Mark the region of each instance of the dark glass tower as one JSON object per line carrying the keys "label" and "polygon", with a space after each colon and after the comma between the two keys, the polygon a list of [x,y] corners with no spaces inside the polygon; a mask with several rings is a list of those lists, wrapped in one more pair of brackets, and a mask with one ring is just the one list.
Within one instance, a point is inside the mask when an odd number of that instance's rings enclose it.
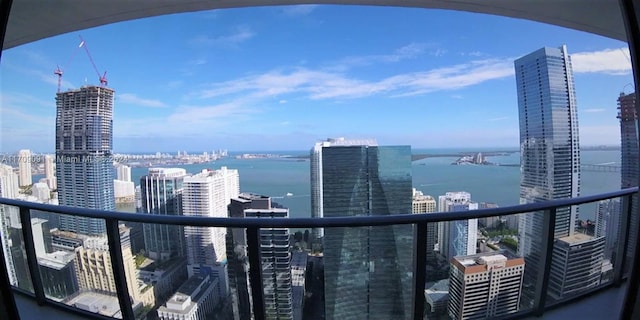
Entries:
{"label": "dark glass tower", "polygon": [[[262,228],[260,232],[260,251],[263,282],[262,287],[264,298],[265,311],[267,319],[293,319],[293,301],[291,267],[291,254],[289,250],[289,228]],[[252,308],[251,289],[256,290],[249,285],[248,271],[250,267],[248,262],[246,233],[244,228],[228,228],[226,239],[229,285],[232,301],[232,306],[234,319],[252,319]],[[280,205],[271,201],[270,197],[246,193],[242,193],[236,198],[232,198],[228,207],[229,217],[236,218],[254,217],[263,218],[279,217],[284,218],[288,217],[288,210]]]}
{"label": "dark glass tower", "polygon": [[[532,203],[556,199],[579,197],[580,174],[580,152],[579,148],[577,110],[571,62],[565,45],[559,48],[542,48],[515,61],[515,70],[518,100],[520,133],[521,165],[520,203]],[[544,215],[540,211],[521,215],[519,226],[519,252],[525,259],[525,285],[532,284],[540,267],[538,262],[545,250],[541,246]],[[555,229],[555,237],[559,238],[573,235],[578,212],[575,206],[571,208],[558,208]]]}
{"label": "dark glass tower", "polygon": [[[147,214],[164,215],[182,215],[182,188],[183,180],[186,175],[185,169],[175,168],[150,168],[148,174],[140,179],[142,207],[142,212]],[[184,232],[182,226],[159,224],[143,224],[144,240],[146,250],[150,258],[163,261],[176,257],[181,257],[185,256]]]}
{"label": "dark glass tower", "polygon": [[[56,171],[59,205],[106,210],[115,210],[115,205],[113,181],[114,177],[112,161],[112,140],[113,130],[112,125],[114,90],[105,87],[91,86],[85,86],[79,89],[57,93],[56,100]],[[105,222],[100,219],[60,215],[60,229],[88,235],[100,235],[106,232]]]}
{"label": "dark glass tower", "polygon": [[[325,314],[327,319],[411,319],[413,263],[413,247],[412,226],[401,226],[392,226],[324,229]],[[374,143],[362,144],[364,142],[340,140],[323,146],[321,152],[321,181],[312,180],[312,184],[321,184],[323,217],[367,216],[401,214],[412,214],[411,150],[409,146],[397,146],[377,147]]]}

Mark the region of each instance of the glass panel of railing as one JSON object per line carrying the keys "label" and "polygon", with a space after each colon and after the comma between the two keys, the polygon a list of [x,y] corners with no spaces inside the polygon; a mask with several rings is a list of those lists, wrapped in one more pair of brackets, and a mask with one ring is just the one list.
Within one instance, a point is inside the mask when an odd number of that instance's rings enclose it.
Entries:
{"label": "glass panel of railing", "polygon": [[[127,282],[135,283],[130,291],[134,301],[140,301],[143,309],[133,309],[139,317],[166,319],[184,318],[187,314],[197,314],[197,318],[208,319],[232,319],[232,298],[238,292],[237,283],[240,282],[242,294],[248,304],[250,294],[248,282],[248,260],[246,252],[245,230],[241,228],[237,229],[185,226],[162,224],[122,222],[131,230],[131,247],[135,253],[133,258],[137,277],[131,279],[127,277]],[[247,312],[241,319],[250,319],[251,306],[247,304],[242,306],[242,311]],[[234,241],[239,242],[234,247]],[[237,280],[243,278],[244,282]]]}
{"label": "glass panel of railing", "polygon": [[[631,196],[626,198],[626,206],[622,206],[623,210],[628,210],[628,235],[625,258],[622,264],[624,277],[629,276],[631,269],[636,248],[638,241],[638,232],[640,221],[640,199],[637,192]],[[625,217],[625,214],[621,214],[621,217]],[[619,237],[623,237],[623,235],[619,235]]]}
{"label": "glass panel of railing", "polygon": [[440,319],[473,317],[482,318],[494,318],[529,310],[533,305],[532,301],[535,290],[535,282],[524,286],[525,260],[518,254],[517,215],[510,216],[498,216],[479,219],[459,220],[438,223],[435,235],[436,251],[427,254],[427,283],[425,289],[427,319]]}
{"label": "glass panel of railing", "polygon": [[[616,198],[586,205],[557,208],[556,215],[555,235],[553,243],[546,301],[545,305],[547,306],[569,300],[600,287],[613,279],[614,269],[611,259],[615,257],[615,246],[617,235],[608,238],[611,242],[607,243],[607,231],[604,225],[607,219],[615,220],[619,217],[621,205],[620,199]],[[610,221],[607,225],[611,228],[619,228],[619,223]],[[609,249],[605,250],[608,245]]]}
{"label": "glass panel of railing", "polygon": [[[32,210],[31,215],[31,223],[33,240],[40,276],[45,297],[55,302],[110,317],[121,318],[120,305],[116,294],[117,290],[110,251],[104,221],[100,219],[89,219],[68,215]],[[120,232],[123,244],[123,255],[126,262],[131,260],[131,254],[127,254],[124,246],[127,236],[126,230],[121,225]],[[133,273],[133,269],[128,270],[125,265],[125,270]]]}
{"label": "glass panel of railing", "polygon": [[[414,247],[413,225],[386,226],[343,228],[324,228],[321,250],[308,259],[313,262],[312,273],[312,281],[306,284],[307,290],[313,292],[312,299],[305,301],[305,305],[324,305],[323,309],[315,308],[317,312],[323,312],[324,318],[329,319],[352,318],[413,319]],[[314,319],[320,315],[314,314],[310,318]]]}
{"label": "glass panel of railing", "polygon": [[20,208],[7,205],[0,205],[0,239],[4,256],[5,264],[11,285],[30,292],[34,292],[28,265],[27,263],[25,245],[23,239],[22,228],[20,216]]}

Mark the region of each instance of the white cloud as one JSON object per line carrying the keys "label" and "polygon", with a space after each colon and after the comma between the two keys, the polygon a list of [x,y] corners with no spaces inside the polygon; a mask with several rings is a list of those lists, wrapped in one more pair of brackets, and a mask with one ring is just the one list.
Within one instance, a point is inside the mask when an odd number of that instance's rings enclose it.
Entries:
{"label": "white cloud", "polygon": [[298,68],[291,71],[275,70],[267,73],[245,77],[234,80],[211,84],[207,89],[200,91],[195,95],[201,98],[210,98],[229,95],[240,95],[249,96],[254,98],[275,96],[294,93],[306,94],[309,99],[350,98],[356,98],[384,94],[391,96],[403,96],[423,94],[437,91],[458,89],[477,84],[482,82],[510,76],[514,73],[511,60],[477,60],[469,63],[456,65],[450,67],[434,69],[427,71],[401,74],[389,77],[376,81],[369,81],[351,78],[339,72],[320,71],[303,68]]}
{"label": "white cloud", "polygon": [[[12,123],[20,124],[21,127],[32,127],[33,125],[51,127],[55,122],[55,116],[44,116],[31,112],[32,113],[27,113],[15,108],[3,106],[0,109],[0,119],[2,119],[3,124],[3,128],[10,125]],[[16,118],[22,121],[12,121],[9,119],[16,119]]]}
{"label": "white cloud", "polygon": [[191,39],[189,43],[193,45],[199,45],[212,46],[219,45],[221,46],[236,45],[252,38],[255,36],[255,32],[252,31],[250,27],[244,26],[238,26],[232,33],[225,35],[214,36],[206,35],[201,35]]}
{"label": "white cloud", "polygon": [[[199,139],[222,131],[235,126],[237,122],[246,120],[250,114],[257,113],[257,108],[252,108],[250,100],[237,100],[226,103],[209,105],[184,105],[177,107],[168,117],[160,117],[139,119],[127,117],[126,118],[114,120],[114,134],[119,138],[146,137],[198,137]],[[178,131],[172,130],[167,130],[168,127],[180,129]]]}
{"label": "white cloud", "polygon": [[630,60],[629,49],[627,48],[618,48],[616,49],[605,49],[600,51],[588,52],[582,52],[571,54],[572,65],[574,73],[597,73],[595,72],[617,75],[625,75],[630,73],[632,69]]}
{"label": "white cloud", "polygon": [[158,108],[163,108],[167,106],[166,104],[161,101],[152,99],[147,99],[141,98],[134,94],[126,93],[117,95],[117,97],[121,103],[129,104],[147,107]]}
{"label": "white cloud", "polygon": [[296,5],[283,7],[282,11],[285,15],[295,17],[300,16],[304,16],[309,14],[313,11],[319,6],[317,5],[310,4],[306,5]]}
{"label": "white cloud", "polygon": [[585,109],[580,110],[587,113],[597,113],[606,111],[606,109],[602,108],[589,108]]}
{"label": "white cloud", "polygon": [[501,116],[503,117],[497,117],[488,119],[487,121],[493,122],[498,121],[506,120],[510,119],[510,118],[506,116]]}
{"label": "white cloud", "polygon": [[8,93],[2,92],[0,96],[1,101],[3,106],[13,106],[20,105],[27,106],[31,108],[37,105],[43,107],[48,108],[55,107],[55,102],[53,99],[49,100],[45,100],[35,97],[31,95],[19,93]]}
{"label": "white cloud", "polygon": [[[411,43],[393,51],[393,53],[384,55],[375,55],[355,56],[343,58],[329,67],[328,70],[341,70],[343,71],[353,67],[363,66],[367,66],[379,63],[392,63],[414,58],[424,53],[427,45],[423,43]],[[434,55],[444,54],[446,50],[438,49],[430,54]]]}

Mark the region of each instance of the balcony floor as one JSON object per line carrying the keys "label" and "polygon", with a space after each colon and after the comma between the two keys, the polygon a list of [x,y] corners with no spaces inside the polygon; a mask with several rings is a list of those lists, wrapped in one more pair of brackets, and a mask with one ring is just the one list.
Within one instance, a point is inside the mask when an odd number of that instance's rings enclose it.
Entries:
{"label": "balcony floor", "polygon": [[623,285],[618,288],[613,287],[585,298],[579,300],[569,305],[564,306],[545,312],[541,318],[531,317],[527,320],[542,319],[556,320],[577,319],[619,319],[623,304],[626,291],[626,285]]}
{"label": "balcony floor", "polygon": [[[618,319],[624,301],[624,297],[626,293],[626,285],[619,288],[611,288],[586,298],[581,299],[573,303],[547,312],[540,318],[533,317],[527,318],[528,320],[547,319],[554,320],[577,319]],[[44,306],[38,306],[33,299],[16,294],[14,295],[20,314],[22,320],[38,319],[59,320],[81,320],[86,318],[79,315],[72,314],[56,308]]]}

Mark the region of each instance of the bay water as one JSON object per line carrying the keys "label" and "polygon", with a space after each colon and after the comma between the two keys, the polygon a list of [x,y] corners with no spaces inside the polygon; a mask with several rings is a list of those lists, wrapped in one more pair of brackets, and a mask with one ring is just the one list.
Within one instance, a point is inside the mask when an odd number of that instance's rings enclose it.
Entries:
{"label": "bay water", "polygon": [[[520,166],[468,165],[451,165],[458,157],[431,157],[412,162],[413,187],[436,198],[446,192],[455,191],[468,191],[475,202],[492,202],[502,206],[518,205],[519,201]],[[310,203],[310,159],[279,158],[235,159],[232,152],[230,157],[207,163],[178,165],[173,167],[184,168],[190,174],[198,173],[205,169],[218,169],[223,166],[239,171],[241,192],[248,192],[270,196],[277,202],[290,209],[290,217],[309,217],[311,212]],[[581,170],[581,195],[589,195],[620,190],[620,172],[604,172]],[[581,164],[609,164],[620,165],[620,150],[615,150],[581,151]],[[519,164],[520,158],[519,151],[508,155],[487,157],[487,161],[499,164]],[[588,204],[580,207],[580,219],[585,220],[589,219],[593,220],[595,216],[596,204]],[[413,154],[454,154],[465,150],[427,149],[413,149]],[[149,168],[137,167],[132,169],[132,179],[137,186],[141,177],[147,174]],[[270,151],[265,153],[284,155],[308,155],[309,151],[294,151],[278,152]],[[482,152],[487,150],[472,150]]]}

